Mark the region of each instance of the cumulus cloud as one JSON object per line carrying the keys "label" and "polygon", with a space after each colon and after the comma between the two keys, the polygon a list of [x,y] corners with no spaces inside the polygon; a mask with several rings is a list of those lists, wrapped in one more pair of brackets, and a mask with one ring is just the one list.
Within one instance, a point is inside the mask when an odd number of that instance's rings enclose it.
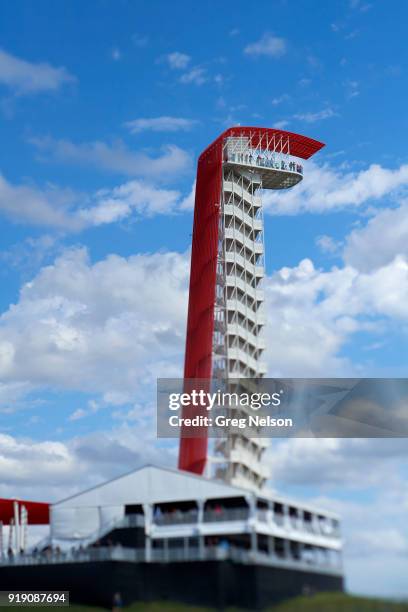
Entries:
{"label": "cumulus cloud", "polygon": [[[21,185],[13,185],[0,175],[0,211],[12,220],[33,225],[47,226],[67,232],[79,231],[88,227],[118,222],[130,218],[150,217],[161,214],[173,214],[190,209],[191,194],[185,197],[178,191],[160,188],[142,180],[132,180],[111,189],[102,189],[88,196],[53,187],[44,188]],[[29,240],[25,246],[25,251],[29,248],[31,255],[35,249],[38,258],[54,247],[53,239],[47,236],[37,241]],[[24,248],[10,253],[0,253],[2,259],[6,259],[10,262],[12,258],[21,258],[25,256]]]}
{"label": "cumulus cloud", "polygon": [[196,120],[188,119],[179,117],[165,116],[150,118],[140,118],[124,123],[131,133],[136,134],[144,131],[165,132],[190,131],[198,122]]}
{"label": "cumulus cloud", "polygon": [[81,165],[90,165],[102,170],[129,176],[140,176],[159,179],[169,178],[184,172],[191,165],[191,159],[187,152],[175,145],[168,145],[162,148],[162,152],[159,156],[151,157],[145,153],[132,151],[120,140],[112,144],[98,141],[77,144],[67,140],[59,140],[48,137],[42,138],[31,138],[29,142],[36,147],[42,159]]}
{"label": "cumulus cloud", "polygon": [[69,230],[76,230],[81,228],[81,221],[71,215],[72,207],[77,204],[77,196],[69,190],[65,190],[51,186],[41,189],[37,187],[28,185],[13,185],[0,174],[0,211],[13,220],[28,223],[34,225],[49,226]]}
{"label": "cumulus cloud", "polygon": [[91,264],[84,249],[67,251],[51,265],[46,267],[29,283],[23,286],[18,303],[10,307],[0,318],[0,376],[4,384],[26,381],[39,387],[49,385],[54,388],[127,395],[129,400],[142,383],[152,385],[159,373],[177,376],[181,374],[185,332],[189,265],[188,256],[171,253],[159,253],[151,255],[137,255],[126,259],[112,255],[95,264]]}
{"label": "cumulus cloud", "polygon": [[[345,486],[349,489],[362,488],[361,473],[365,473],[364,487],[381,486],[389,476],[390,469],[402,459],[408,460],[408,441],[404,439],[351,439],[297,438],[283,441],[278,443],[274,441],[273,446],[268,452],[268,460],[271,470],[273,481],[277,486],[286,485],[301,485],[306,482],[311,486],[317,485],[320,491],[328,491],[337,487]],[[376,468],[367,472],[365,468],[367,462],[375,464]],[[390,485],[400,481],[396,479],[390,479]]]}
{"label": "cumulus cloud", "polygon": [[372,200],[378,200],[386,195],[393,194],[408,186],[408,164],[401,165],[398,169],[389,169],[373,163],[366,169],[359,172],[345,172],[327,165],[320,166],[313,161],[307,161],[305,165],[304,180],[294,189],[279,193],[268,190],[263,197],[265,211],[274,214],[294,214],[306,212],[321,212],[338,210],[349,207],[358,207]]}
{"label": "cumulus cloud", "polygon": [[408,257],[408,203],[404,202],[399,207],[382,210],[370,219],[364,227],[353,230],[347,237],[344,252],[344,258],[347,264],[365,272],[369,271],[387,264],[399,253]]}
{"label": "cumulus cloud", "polygon": [[94,195],[92,203],[85,208],[78,210],[78,216],[88,225],[100,225],[123,220],[132,215],[150,217],[160,214],[171,214],[184,208],[180,193],[174,190],[159,189],[141,181],[134,180],[109,190],[100,190]]}
{"label": "cumulus cloud", "polygon": [[147,429],[143,426],[136,429],[125,424],[110,431],[99,431],[95,434],[72,438],[62,442],[50,440],[39,441],[16,437],[6,434],[0,434],[0,497],[15,497],[18,491],[19,497],[42,501],[57,501],[79,491],[147,463],[164,464],[169,465],[175,464],[175,449],[161,446],[154,439],[154,432],[152,428]]}
{"label": "cumulus cloud", "polygon": [[295,268],[283,268],[265,281],[265,295],[268,323],[266,330],[268,350],[265,355],[271,376],[350,376],[357,371],[346,359],[339,356],[343,347],[352,334],[360,330],[370,329],[370,323],[382,317],[406,322],[408,318],[408,260],[398,255],[390,264],[368,273],[360,273],[352,267],[336,268],[326,272],[317,270],[310,260],[304,260]]}
{"label": "cumulus cloud", "polygon": [[[169,214],[186,209],[185,199],[178,191],[156,187],[153,182],[171,181],[189,167],[191,160],[189,155],[177,146],[170,145],[164,148],[160,156],[152,157],[144,153],[131,151],[122,143],[110,145],[101,142],[78,144],[49,138],[31,139],[43,158],[78,164],[87,164],[116,173],[141,177],[110,189],[101,189],[92,194],[77,193],[51,185],[43,187],[29,185],[13,184],[0,174],[0,211],[12,220],[29,224],[52,227],[65,231],[79,231],[91,225],[98,225],[120,221],[133,215],[142,216],[151,216],[155,214]],[[170,130],[170,122],[166,126]]]}
{"label": "cumulus cloud", "polygon": [[196,185],[196,181],[194,181],[190,193],[181,201],[180,206],[179,205],[180,210],[185,210],[185,211],[194,209],[195,197]]}
{"label": "cumulus cloud", "polygon": [[[189,268],[189,256],[175,253],[159,253],[133,256],[128,259],[112,255],[92,265],[84,249],[67,250],[51,265],[44,267],[30,282],[23,286],[17,303],[4,312],[0,319],[0,376],[5,385],[26,382],[32,385],[104,394],[133,394],[141,383],[154,379],[161,373],[177,376],[181,375],[184,346]],[[294,376],[349,375],[354,370],[340,354],[345,342],[357,331],[371,329],[378,318],[407,322],[408,318],[408,261],[400,256],[388,265],[369,273],[361,273],[350,267],[323,272],[315,268],[311,260],[305,260],[294,268],[284,268],[267,278],[265,284],[266,305],[268,325],[266,329],[268,350],[265,355],[271,376]]]}
{"label": "cumulus cloud", "polygon": [[325,235],[321,235],[316,238],[316,243],[323,253],[334,254],[338,253],[342,245],[343,244],[339,241],[334,240],[331,236]]}
{"label": "cumulus cloud", "polygon": [[76,81],[75,77],[70,74],[65,68],[61,67],[56,68],[47,63],[32,63],[14,56],[0,49],[0,83],[12,90],[14,94],[19,95],[33,94],[46,91],[57,91],[63,84]]}
{"label": "cumulus cloud", "polygon": [[253,43],[247,45],[244,49],[244,53],[251,56],[265,56],[274,58],[278,58],[284,55],[287,51],[287,44],[286,39],[266,33],[261,38],[261,39]]}

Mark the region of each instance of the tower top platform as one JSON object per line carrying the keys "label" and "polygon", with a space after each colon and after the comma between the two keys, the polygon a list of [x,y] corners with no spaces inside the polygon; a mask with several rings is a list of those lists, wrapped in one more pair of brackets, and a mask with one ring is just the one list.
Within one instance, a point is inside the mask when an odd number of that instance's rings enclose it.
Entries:
{"label": "tower top platform", "polygon": [[259,149],[283,153],[303,159],[308,159],[325,146],[323,143],[306,136],[278,129],[272,128],[253,127],[245,126],[235,126],[229,128],[222,133],[204,150],[200,156],[199,161],[213,155],[215,149],[219,149],[221,153],[225,142],[228,138],[246,138],[250,149]]}

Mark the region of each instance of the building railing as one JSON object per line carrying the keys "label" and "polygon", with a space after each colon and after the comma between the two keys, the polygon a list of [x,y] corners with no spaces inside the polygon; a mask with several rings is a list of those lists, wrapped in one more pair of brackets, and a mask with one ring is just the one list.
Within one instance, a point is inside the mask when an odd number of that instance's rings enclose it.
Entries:
{"label": "building railing", "polygon": [[248,520],[249,516],[249,508],[237,508],[227,509],[223,508],[217,509],[208,509],[204,511],[204,516],[203,518],[204,522],[216,522],[229,521]]}
{"label": "building railing", "polygon": [[[274,512],[265,508],[257,508],[256,513],[257,520],[268,525],[275,525],[284,529],[289,528],[300,533],[307,533],[320,536],[339,538],[341,536],[340,529],[336,526],[331,526],[317,522],[307,521],[303,520],[299,517],[289,517],[278,512]],[[206,509],[203,514],[203,523],[220,522],[226,522],[248,520],[250,517],[250,512],[248,507],[236,508],[228,508],[220,507],[218,508]],[[165,526],[195,524],[198,522],[198,509],[193,509],[185,512],[179,511],[169,512],[153,516],[153,524],[160,526]],[[125,526],[133,526],[128,523],[131,516],[125,517],[128,524]],[[138,516],[139,520],[144,518]],[[121,527],[123,523],[121,520]]]}
{"label": "building railing", "polygon": [[253,154],[249,151],[245,152],[237,153],[229,153],[224,161],[228,162],[273,169],[298,173],[299,174],[303,174],[303,166],[297,162],[292,160],[288,161],[283,159],[278,159],[275,157],[258,154],[255,151]]}
{"label": "building railing", "polygon": [[178,511],[162,513],[158,514],[159,513],[154,514],[153,518],[153,522],[155,525],[162,526],[185,524],[197,523],[198,519],[198,509],[192,509],[192,510],[181,512],[183,511]]}
{"label": "building railing", "polygon": [[128,548],[117,545],[116,546],[79,549],[62,552],[49,550],[46,552],[28,555],[23,554],[0,559],[0,566],[21,566],[95,562],[114,561],[137,563],[148,563],[153,562],[166,563],[217,560],[216,561],[230,560],[242,564],[256,564],[306,570],[334,574],[341,574],[341,560],[336,561],[325,559],[297,559],[291,555],[284,557],[276,554],[259,551],[251,551],[227,545],[197,547],[170,548],[164,549]]}

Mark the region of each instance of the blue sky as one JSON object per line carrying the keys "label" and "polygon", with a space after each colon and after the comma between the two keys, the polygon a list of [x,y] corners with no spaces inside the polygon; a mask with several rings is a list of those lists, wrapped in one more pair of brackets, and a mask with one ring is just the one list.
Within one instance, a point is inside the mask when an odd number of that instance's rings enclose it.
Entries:
{"label": "blue sky", "polygon": [[[347,0],[324,2],[259,1],[251,7],[247,2],[224,3],[136,2],[3,3],[0,22],[0,279],[0,494],[53,500],[148,460],[176,463],[174,443],[156,444],[154,428],[154,397],[156,376],[181,376],[183,358],[195,165],[200,151],[224,129],[235,124],[286,128],[326,142],[326,147],[305,167],[305,181],[288,194],[265,194],[267,358],[270,376],[405,376],[408,326],[408,170],[406,151],[407,50],[405,41],[406,3]],[[274,488],[329,504],[345,517],[346,569],[350,586],[355,591],[408,596],[406,581],[408,538],[405,516],[408,509],[406,441],[299,441],[279,443],[269,455]],[[376,560],[385,559],[386,571]]]}

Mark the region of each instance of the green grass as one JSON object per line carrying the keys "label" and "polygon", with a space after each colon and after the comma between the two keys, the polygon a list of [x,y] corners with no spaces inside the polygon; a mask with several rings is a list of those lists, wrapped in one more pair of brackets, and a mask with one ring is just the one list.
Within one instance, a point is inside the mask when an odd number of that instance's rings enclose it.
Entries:
{"label": "green grass", "polygon": [[330,593],[330,594],[321,593],[311,597],[302,597],[294,599],[268,609],[272,612],[408,612],[408,602],[404,603],[392,602],[384,600],[368,598],[356,597],[339,593],[337,594]]}
{"label": "green grass", "polygon": [[[300,597],[269,608],[264,612],[408,612],[408,602],[404,603],[392,602],[383,600],[357,597],[341,594],[328,594],[323,593],[310,597]],[[123,608],[123,612],[215,612],[210,608],[163,602],[154,603],[136,603],[128,607]],[[106,609],[85,606],[73,605],[68,608],[57,608],[69,612],[106,612]],[[227,612],[241,612],[237,609],[229,608]],[[15,608],[5,607],[1,610],[15,610]],[[36,608],[23,608],[27,610],[40,610]],[[52,608],[46,607],[47,612],[51,612]]]}

